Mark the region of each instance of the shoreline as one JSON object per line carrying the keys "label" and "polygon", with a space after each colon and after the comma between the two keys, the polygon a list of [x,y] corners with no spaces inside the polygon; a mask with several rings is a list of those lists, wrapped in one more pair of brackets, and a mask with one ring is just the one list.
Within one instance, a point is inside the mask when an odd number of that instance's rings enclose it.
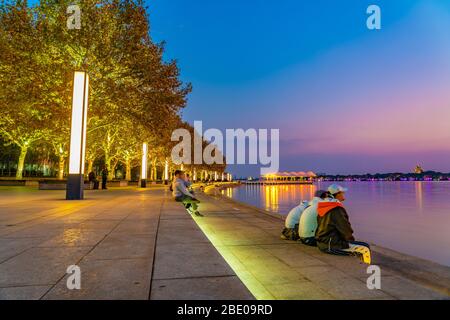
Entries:
{"label": "shoreline", "polygon": [[[419,284],[448,296],[450,297],[450,267],[430,260],[410,255],[385,247],[380,246],[370,242],[372,253],[383,263],[376,263],[389,273],[397,274]],[[222,200],[226,200],[234,204],[235,206],[262,213],[266,216],[270,217],[284,223],[284,216],[280,214],[270,212],[252,205],[233,199],[222,194],[221,190],[228,187],[240,187],[240,184],[233,183],[232,185],[221,185],[215,186],[207,192],[205,190],[205,195],[212,198],[219,198]],[[282,226],[279,227],[281,232]]]}

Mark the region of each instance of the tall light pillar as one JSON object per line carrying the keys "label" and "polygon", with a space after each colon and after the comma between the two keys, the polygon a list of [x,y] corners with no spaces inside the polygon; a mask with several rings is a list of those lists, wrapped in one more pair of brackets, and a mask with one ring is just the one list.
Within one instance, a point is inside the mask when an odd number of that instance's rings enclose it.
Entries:
{"label": "tall light pillar", "polygon": [[80,200],[84,198],[84,175],[85,159],[86,137],[86,131],[89,89],[89,77],[86,72],[76,71],[74,75],[71,122],[70,141],[69,168],[69,172],[66,189],[66,200]]}
{"label": "tall light pillar", "polygon": [[167,158],[165,161],[164,176],[165,184],[168,184],[169,176],[169,164]]}
{"label": "tall light pillar", "polygon": [[148,151],[148,147],[147,143],[144,142],[143,144],[142,155],[141,174],[141,184],[140,182],[141,188],[146,188],[147,184],[147,163]]}
{"label": "tall light pillar", "polygon": [[224,174],[224,172],[222,172],[221,176],[221,180],[222,182],[225,181]]}
{"label": "tall light pillar", "polygon": [[196,182],[197,180],[197,172],[195,167],[193,170],[193,181]]}

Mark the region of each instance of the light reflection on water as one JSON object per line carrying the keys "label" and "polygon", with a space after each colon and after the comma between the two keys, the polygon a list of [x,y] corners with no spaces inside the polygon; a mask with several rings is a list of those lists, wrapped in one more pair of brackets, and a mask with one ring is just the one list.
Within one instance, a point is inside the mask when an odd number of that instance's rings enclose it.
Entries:
{"label": "light reflection on water", "polygon": [[[431,260],[450,266],[450,182],[343,182],[339,183],[349,189],[345,203],[357,238],[364,240],[405,253]],[[293,207],[303,200],[311,199],[317,188],[326,189],[331,182],[322,182],[314,185],[269,185],[265,186],[257,185],[252,185],[226,189],[222,194],[239,201],[245,202],[263,209],[285,215]]]}

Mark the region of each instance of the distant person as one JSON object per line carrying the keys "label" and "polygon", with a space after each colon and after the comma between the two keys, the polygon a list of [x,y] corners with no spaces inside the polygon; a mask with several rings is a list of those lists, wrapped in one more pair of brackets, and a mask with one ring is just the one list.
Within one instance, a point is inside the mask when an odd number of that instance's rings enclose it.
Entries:
{"label": "distant person", "polygon": [[285,226],[283,230],[282,229],[281,239],[286,240],[291,240],[295,241],[299,239],[298,230],[300,218],[301,215],[305,209],[309,204],[310,203],[306,200],[301,202],[298,206],[294,207],[288,214],[285,220]]}
{"label": "distant person", "polygon": [[102,189],[105,190],[107,189],[106,184],[107,184],[108,172],[107,168],[108,167],[104,166],[101,172],[102,180]]}
{"label": "distant person", "polygon": [[342,203],[345,201],[345,193],[347,189],[335,184],[328,187],[328,191],[335,201],[323,202],[318,202],[318,219],[317,217],[318,227],[315,236],[318,248],[322,251],[330,254],[343,255],[356,254],[360,256],[365,263],[371,264],[371,254],[370,247],[367,243],[356,241],[353,235],[353,230],[349,221],[348,215]]}
{"label": "distant person", "polygon": [[309,203],[301,215],[299,223],[298,233],[301,243],[311,246],[316,246],[316,242],[315,235],[317,227],[317,218],[318,214],[317,212],[318,208],[318,204],[323,201],[330,201],[329,195],[328,191],[322,190],[316,191],[313,199]]}
{"label": "distant person", "polygon": [[94,172],[92,170],[88,175],[88,179],[90,183],[93,183],[93,188],[94,190],[98,190],[99,188],[99,181],[98,181],[96,176]]}
{"label": "distant person", "polygon": [[184,172],[180,170],[175,171],[174,179],[172,183],[172,194],[176,202],[182,202],[185,207],[192,213],[198,216],[202,216],[198,211],[198,204],[200,201],[187,189],[186,184],[186,177]]}

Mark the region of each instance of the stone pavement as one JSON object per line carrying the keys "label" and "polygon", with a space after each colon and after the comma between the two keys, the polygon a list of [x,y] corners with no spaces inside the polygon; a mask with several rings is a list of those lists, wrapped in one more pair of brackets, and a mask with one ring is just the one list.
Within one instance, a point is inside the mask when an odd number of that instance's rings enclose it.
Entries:
{"label": "stone pavement", "polygon": [[295,242],[281,240],[280,235],[283,225],[283,220],[264,213],[253,207],[240,204],[220,195],[217,190],[212,190],[209,197],[200,197],[204,202],[200,208],[205,218],[194,218],[211,241],[257,299],[450,299],[450,268],[428,261],[405,255],[383,248],[373,246],[373,263],[381,268],[381,290],[368,290],[367,285],[367,266],[354,257],[335,256],[322,253],[317,248],[309,247]]}
{"label": "stone pavement", "polygon": [[[0,299],[253,299],[253,297],[182,207],[173,201],[166,190],[140,190],[135,188],[113,189],[105,191],[86,191],[86,201],[64,201],[64,191],[42,191],[18,187],[8,188],[0,187]],[[75,264],[81,268],[81,290],[68,290],[66,268]]]}
{"label": "stone pavement", "polygon": [[[376,247],[374,260],[382,269],[382,290],[368,290],[366,286],[366,267],[353,257],[339,257],[322,254],[316,249],[278,239],[283,221],[264,214],[253,208],[235,203],[218,195],[214,189],[212,196],[202,195],[201,211],[206,215],[202,218],[190,217],[179,203],[174,202],[165,189],[116,188],[105,191],[86,191],[86,201],[64,201],[64,191],[43,191],[22,187],[0,187],[0,299],[254,299],[370,299],[440,299],[449,297],[450,268]],[[81,290],[68,290],[66,268],[74,263],[81,268]]]}

